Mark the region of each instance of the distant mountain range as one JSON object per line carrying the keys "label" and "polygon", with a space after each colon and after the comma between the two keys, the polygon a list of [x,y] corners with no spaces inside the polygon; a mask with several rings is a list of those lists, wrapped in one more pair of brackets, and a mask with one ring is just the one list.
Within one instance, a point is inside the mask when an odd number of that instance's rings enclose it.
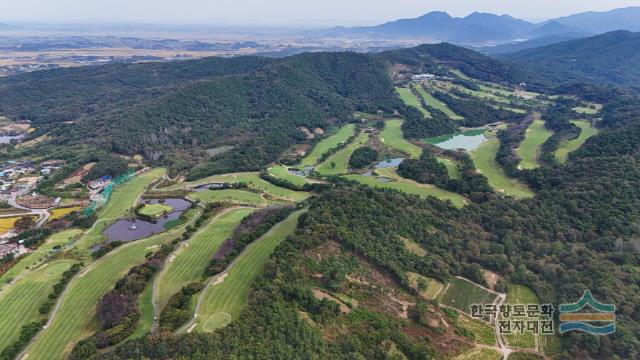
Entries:
{"label": "distant mountain range", "polygon": [[632,86],[640,89],[640,32],[634,32],[619,30],[591,37],[572,40],[535,48],[523,50],[498,56],[502,59],[521,64],[537,72],[540,77],[548,79],[561,78],[567,81],[603,83]]}
{"label": "distant mountain range", "polygon": [[334,28],[327,31],[326,35],[343,36],[354,36],[403,39],[417,39],[435,42],[443,41],[466,45],[494,45],[517,41],[525,41],[553,37],[561,39],[584,37],[615,30],[621,30],[640,31],[640,7],[630,7],[603,12],[588,12],[555,19],[540,23],[534,23],[512,17],[508,15],[498,15],[487,13],[474,13],[464,17],[453,17],[444,12],[432,12],[416,18],[398,20],[375,26],[346,28],[342,27]]}

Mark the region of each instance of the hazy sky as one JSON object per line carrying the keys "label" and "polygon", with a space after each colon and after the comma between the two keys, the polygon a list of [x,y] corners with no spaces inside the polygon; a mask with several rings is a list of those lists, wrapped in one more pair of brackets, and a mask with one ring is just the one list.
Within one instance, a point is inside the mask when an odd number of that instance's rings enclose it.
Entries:
{"label": "hazy sky", "polygon": [[0,0],[0,21],[13,22],[102,23],[210,24],[219,23],[301,25],[339,25],[370,24],[400,18],[414,17],[430,11],[441,10],[456,16],[464,16],[474,11],[491,12],[501,14],[505,13],[521,18],[539,20],[591,10],[599,11],[628,6],[640,5],[640,0],[369,0]]}

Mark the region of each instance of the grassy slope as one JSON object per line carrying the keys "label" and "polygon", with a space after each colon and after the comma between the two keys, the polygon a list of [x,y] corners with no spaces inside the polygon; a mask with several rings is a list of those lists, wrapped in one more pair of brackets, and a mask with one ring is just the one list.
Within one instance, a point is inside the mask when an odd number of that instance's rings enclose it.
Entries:
{"label": "grassy slope", "polygon": [[484,142],[475,150],[471,152],[476,168],[484,175],[488,178],[490,185],[499,192],[517,198],[524,198],[533,197],[534,193],[524,184],[515,179],[508,177],[495,159],[496,154],[499,148],[500,144],[498,139],[493,138]]}
{"label": "grassy slope", "polygon": [[42,263],[55,246],[61,246],[70,243],[75,236],[81,233],[81,231],[77,229],[71,229],[54,234],[47,239],[44,244],[37,248],[37,252],[32,252],[22,257],[18,263],[13,266],[4,274],[0,278],[0,286],[21,275],[26,275],[28,269],[33,269],[42,264]]}
{"label": "grassy slope", "polygon": [[216,217],[187,242],[182,244],[179,249],[174,252],[169,261],[157,279],[156,297],[158,308],[161,309],[165,307],[170,297],[176,293],[183,287],[192,282],[199,281],[203,278],[205,270],[216,251],[223,242],[230,237],[235,228],[245,216],[251,213],[254,209],[242,208],[228,211]]}
{"label": "grassy slope", "polygon": [[329,136],[317,143],[309,154],[303,158],[300,164],[302,166],[315,166],[318,162],[321,156],[328,151],[336,147],[341,143],[345,141],[354,134],[355,130],[355,124],[347,124],[339,129],[336,133]]}
{"label": "grassy slope", "polygon": [[[322,175],[328,176],[329,175],[340,175],[348,172],[348,163],[351,156],[356,149],[364,145],[369,140],[369,134],[361,132],[355,140],[346,147],[331,156],[317,167],[316,170]],[[330,166],[332,162],[335,162],[335,167]]]}
{"label": "grassy slope", "polygon": [[541,145],[549,139],[553,134],[553,132],[545,128],[545,121],[537,119],[532,122],[532,123],[526,131],[524,139],[517,150],[517,154],[521,160],[520,165],[521,169],[534,169],[539,167],[538,158]]}
{"label": "grassy slope", "polygon": [[461,195],[451,192],[445,190],[429,184],[421,184],[414,181],[402,178],[397,175],[393,169],[387,168],[375,170],[381,176],[395,179],[396,181],[384,183],[379,181],[375,176],[349,175],[345,176],[346,178],[357,181],[363,184],[373,187],[395,189],[410,194],[416,195],[425,198],[429,196],[432,196],[442,200],[449,200],[457,207],[463,207],[467,202],[466,198]]}
{"label": "grassy slope", "polygon": [[571,122],[581,129],[579,137],[575,139],[567,141],[562,141],[556,151],[555,155],[558,160],[563,163],[567,160],[569,153],[570,153],[578,149],[591,137],[595,136],[599,131],[591,125],[591,123],[585,120],[575,120]]}
{"label": "grassy slope", "polygon": [[414,107],[420,111],[426,117],[431,117],[431,114],[427,110],[423,108],[421,102],[416,96],[409,88],[403,87],[396,87],[396,90],[401,99],[406,105]]}
{"label": "grassy slope", "polygon": [[269,169],[269,173],[273,176],[280,179],[288,181],[292,183],[297,186],[303,186],[308,183],[308,180],[304,177],[296,175],[289,173],[288,168],[283,165],[275,165]]}
{"label": "grassy slope", "polygon": [[60,307],[47,329],[43,330],[27,350],[30,359],[44,359],[51,360],[64,358],[72,348],[72,343],[96,331],[94,318],[96,304],[103,295],[112,289],[117,281],[128,272],[130,268],[143,262],[146,254],[159,246],[170,242],[181,235],[184,230],[184,225],[173,230],[150,237],[146,239],[126,244],[116,249],[85,269],[71,281],[67,289],[62,296]]}
{"label": "grassy slope", "polygon": [[238,257],[222,283],[210,286],[203,291],[201,307],[198,316],[199,321],[197,327],[197,331],[204,331],[204,325],[210,317],[218,313],[228,313],[234,320],[238,317],[244,305],[254,280],[262,273],[265,263],[275,249],[288,235],[292,234],[297,226],[298,219],[303,211],[298,211],[274,227],[260,238],[246,248]]}
{"label": "grassy slope", "polygon": [[60,280],[63,272],[67,270],[73,262],[69,260],[60,260],[47,265],[29,273],[28,275],[18,281],[10,287],[0,293],[0,351],[17,340],[22,326],[33,321],[37,321],[40,317],[38,309],[47,299],[52,290],[52,286]]}

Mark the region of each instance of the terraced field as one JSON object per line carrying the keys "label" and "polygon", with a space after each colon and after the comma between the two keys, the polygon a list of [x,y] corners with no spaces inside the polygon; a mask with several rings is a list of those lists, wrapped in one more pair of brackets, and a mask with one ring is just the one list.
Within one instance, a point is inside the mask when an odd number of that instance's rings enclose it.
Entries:
{"label": "terraced field", "polygon": [[564,163],[567,159],[570,153],[578,149],[590,138],[598,134],[599,131],[587,120],[575,120],[571,122],[581,130],[580,135],[575,139],[571,140],[567,140],[561,141],[555,153],[556,158],[559,162]]}
{"label": "terraced field", "polygon": [[29,323],[40,319],[39,309],[40,305],[47,301],[48,297],[52,290],[52,286],[62,278],[62,273],[68,269],[72,265],[73,261],[69,260],[59,260],[51,263],[34,271],[29,272],[26,276],[19,280],[14,284],[0,292],[0,352],[9,345],[13,343],[18,339],[22,326]]}
{"label": "terraced field", "polygon": [[288,235],[292,234],[297,226],[298,219],[304,209],[291,215],[282,222],[276,225],[269,231],[249,246],[240,254],[226,274],[219,277],[223,282],[211,284],[201,293],[200,304],[197,316],[196,331],[210,332],[218,328],[225,326],[232,320],[237,319],[245,303],[253,282],[258,275],[263,271],[264,265],[275,249]]}
{"label": "terraced field", "polygon": [[47,327],[41,332],[27,349],[26,353],[30,359],[43,359],[52,360],[63,359],[71,349],[73,343],[95,331],[95,307],[99,299],[114,287],[115,283],[132,267],[145,261],[145,256],[148,252],[158,248],[161,244],[166,244],[181,235],[184,230],[184,225],[173,230],[121,246],[86,268],[70,282],[59,303],[59,309],[55,310]]}
{"label": "terraced field", "polygon": [[452,278],[444,291],[439,295],[440,304],[454,308],[466,313],[470,315],[470,306],[474,304],[490,304],[495,302],[497,295],[477,285],[465,280],[457,278]]}
{"label": "terraced field", "polygon": [[273,165],[269,170],[269,174],[279,179],[288,181],[295,185],[301,187],[310,182],[304,177],[296,175],[289,172],[287,167],[283,165]]}
{"label": "terraced field", "polygon": [[498,139],[494,138],[485,141],[475,150],[470,153],[477,169],[488,178],[489,183],[494,189],[500,193],[517,198],[529,198],[535,195],[527,186],[516,179],[511,178],[506,175],[501,167],[495,159],[500,143]]}
{"label": "terraced field", "polygon": [[62,246],[73,243],[73,239],[79,235],[81,231],[77,229],[71,229],[54,234],[47,239],[42,245],[38,247],[36,251],[30,253],[22,257],[17,264],[12,267],[4,274],[0,278],[0,294],[4,287],[3,285],[20,276],[25,276],[28,272],[32,271],[42,264],[47,260],[49,255],[55,252],[53,248],[58,246]]}
{"label": "terraced field", "polygon": [[347,124],[339,129],[336,133],[325,138],[316,144],[308,155],[305,156],[301,161],[300,166],[315,166],[319,161],[323,154],[336,147],[340,144],[348,140],[355,132],[355,124]]}
{"label": "terraced field", "polygon": [[485,348],[477,348],[456,357],[452,360],[500,360],[503,358],[501,353],[496,350]]}
{"label": "terraced field", "polygon": [[414,107],[420,111],[427,118],[431,117],[431,115],[422,105],[419,98],[407,87],[396,87],[396,90],[401,99],[406,105]]}
{"label": "terraced field", "polygon": [[525,169],[534,169],[540,166],[538,160],[541,146],[545,142],[553,135],[553,131],[546,129],[544,120],[535,119],[526,131],[524,139],[517,150],[517,154],[521,160],[519,167]]}
{"label": "terraced field", "polygon": [[335,153],[322,163],[316,167],[316,171],[325,176],[344,174],[348,172],[348,166],[349,160],[354,151],[365,144],[369,138],[369,134],[362,131],[352,143]]}
{"label": "terraced field", "polygon": [[[510,284],[507,289],[507,294],[506,303],[514,305],[517,304],[523,305],[532,304],[539,304],[539,300],[532,290],[525,286]],[[517,348],[536,349],[537,340],[534,334],[526,332],[522,334],[517,333],[509,334],[504,334],[504,337],[508,346]],[[528,320],[530,319],[525,317],[526,318],[511,318],[511,320]],[[529,320],[538,320],[537,318],[532,318]]]}
{"label": "terraced field", "polygon": [[455,207],[462,207],[468,203],[467,199],[461,195],[437,187],[429,184],[421,184],[411,180],[403,178],[396,174],[392,168],[376,169],[379,176],[366,176],[355,174],[345,176],[345,178],[357,181],[361,183],[372,187],[381,188],[393,189],[424,198],[431,196],[435,197],[441,200],[450,200]]}
{"label": "terraced field", "polygon": [[427,105],[432,107],[441,111],[446,115],[453,120],[463,120],[464,118],[451,110],[446,104],[441,101],[437,99],[429,92],[425,91],[423,87],[419,85],[415,87],[426,103]]}
{"label": "terraced field", "polygon": [[181,245],[170,257],[156,281],[155,298],[159,310],[165,307],[170,297],[176,293],[183,287],[190,283],[202,280],[205,270],[216,251],[223,242],[230,237],[233,231],[243,218],[251,213],[255,209],[243,208],[228,211],[217,216],[190,239]]}

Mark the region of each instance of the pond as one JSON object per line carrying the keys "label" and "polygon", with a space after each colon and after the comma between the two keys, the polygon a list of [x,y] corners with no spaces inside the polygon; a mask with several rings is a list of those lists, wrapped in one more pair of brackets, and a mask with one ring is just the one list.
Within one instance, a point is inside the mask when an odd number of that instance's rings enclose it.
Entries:
{"label": "pond", "polygon": [[117,241],[128,242],[148,237],[159,233],[165,231],[165,224],[171,221],[179,219],[182,213],[190,207],[191,203],[186,200],[178,198],[170,198],[168,199],[144,199],[143,203],[153,204],[162,203],[172,207],[172,211],[166,215],[161,217],[154,222],[138,219],[120,219],[106,229],[103,234],[107,237],[107,243]]}
{"label": "pond", "polygon": [[200,192],[208,190],[216,190],[223,189],[227,186],[226,185],[225,183],[210,183],[206,184],[200,185],[194,188],[193,187],[193,191],[198,192]]}
{"label": "pond", "polygon": [[476,149],[479,146],[486,140],[485,134],[486,129],[477,129],[475,130],[471,130],[460,133],[450,134],[426,139],[425,141],[430,144],[435,145],[446,150],[452,150],[463,149],[469,151]]}
{"label": "pond", "polygon": [[404,158],[395,158],[393,159],[388,159],[378,163],[375,166],[376,169],[387,168],[397,167],[406,159]]}

